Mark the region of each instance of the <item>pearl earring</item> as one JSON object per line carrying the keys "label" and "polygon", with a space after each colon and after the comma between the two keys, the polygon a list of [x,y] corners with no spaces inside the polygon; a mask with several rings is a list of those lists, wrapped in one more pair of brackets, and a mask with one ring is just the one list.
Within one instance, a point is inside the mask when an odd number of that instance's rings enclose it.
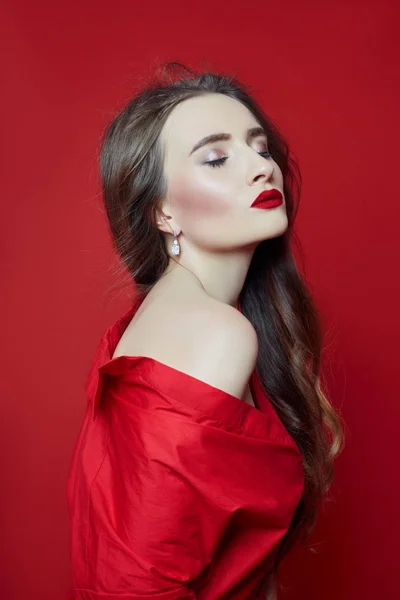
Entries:
{"label": "pearl earring", "polygon": [[180,253],[180,246],[176,235],[176,231],[174,230],[173,232],[174,236],[174,240],[172,246],[172,254],[177,255],[181,254]]}

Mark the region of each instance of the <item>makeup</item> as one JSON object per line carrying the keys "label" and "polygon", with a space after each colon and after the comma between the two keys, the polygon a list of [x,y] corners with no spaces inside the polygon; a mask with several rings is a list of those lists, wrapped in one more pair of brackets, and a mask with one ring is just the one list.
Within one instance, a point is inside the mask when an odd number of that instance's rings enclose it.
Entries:
{"label": "makeup", "polygon": [[257,208],[270,209],[279,206],[283,203],[283,197],[281,192],[273,188],[269,190],[265,190],[259,194],[250,207]]}

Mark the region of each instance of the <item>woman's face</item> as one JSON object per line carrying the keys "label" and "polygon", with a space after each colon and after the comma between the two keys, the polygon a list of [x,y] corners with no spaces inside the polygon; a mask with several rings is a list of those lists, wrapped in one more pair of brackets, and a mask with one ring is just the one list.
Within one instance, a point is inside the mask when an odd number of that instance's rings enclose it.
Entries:
{"label": "woman's face", "polygon": [[[272,157],[264,157],[262,153],[268,152],[268,139],[263,131],[252,137],[248,136],[248,130],[260,126],[251,112],[238,101],[227,96],[215,93],[186,100],[179,104],[170,114],[162,130],[161,139],[165,150],[164,171],[167,181],[167,193],[163,203],[163,212],[172,218],[162,230],[171,234],[171,228],[183,233],[179,240],[205,250],[230,250],[259,243],[264,240],[282,235],[288,226],[285,202],[276,208],[266,210],[249,208],[261,191],[274,188],[283,193],[283,181],[282,172]],[[206,136],[220,133],[229,134],[230,139],[208,143],[194,150],[195,146]]]}

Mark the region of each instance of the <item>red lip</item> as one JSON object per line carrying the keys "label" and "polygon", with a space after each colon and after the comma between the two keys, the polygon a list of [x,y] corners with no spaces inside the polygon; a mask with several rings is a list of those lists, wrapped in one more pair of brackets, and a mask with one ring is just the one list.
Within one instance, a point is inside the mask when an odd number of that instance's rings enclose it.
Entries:
{"label": "red lip", "polygon": [[271,189],[269,190],[265,190],[259,194],[252,204],[251,207],[257,206],[258,204],[267,202],[269,200],[278,200],[282,201],[283,200],[283,196],[281,192],[275,189]]}

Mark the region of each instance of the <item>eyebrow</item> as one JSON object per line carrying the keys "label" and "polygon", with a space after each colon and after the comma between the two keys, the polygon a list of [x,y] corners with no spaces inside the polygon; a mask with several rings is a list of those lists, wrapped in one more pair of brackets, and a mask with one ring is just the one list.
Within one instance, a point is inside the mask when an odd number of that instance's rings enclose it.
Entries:
{"label": "eyebrow", "polygon": [[[225,133],[217,133],[206,136],[199,141],[195,145],[189,154],[189,156],[202,147],[208,144],[213,143],[219,141],[227,141],[232,138],[231,134]],[[251,139],[260,135],[267,135],[263,127],[259,127],[250,128],[247,132],[247,138]]]}

